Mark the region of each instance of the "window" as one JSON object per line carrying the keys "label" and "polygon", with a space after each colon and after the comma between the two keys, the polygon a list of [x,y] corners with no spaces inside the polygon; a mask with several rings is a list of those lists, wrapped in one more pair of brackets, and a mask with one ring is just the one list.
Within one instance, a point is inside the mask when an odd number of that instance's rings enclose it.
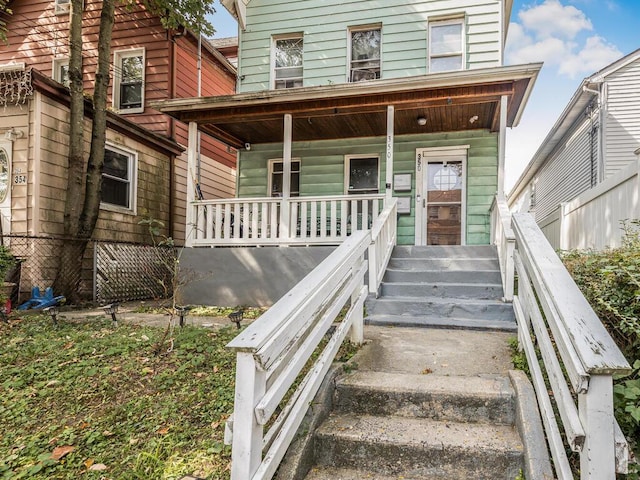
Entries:
{"label": "window", "polygon": [[[283,160],[269,160],[269,188],[270,196],[275,197],[281,197],[283,193]],[[300,160],[291,160],[290,196],[295,197],[299,196],[300,174]]]}
{"label": "window", "polygon": [[379,28],[352,30],[350,33],[350,63],[349,82],[357,82],[365,80],[372,80],[380,78],[380,59],[381,29]]}
{"label": "window", "polygon": [[144,90],[145,62],[144,49],[135,49],[137,50],[117,51],[114,54],[114,75],[113,98],[114,108],[127,113],[142,113],[144,110]]}
{"label": "window", "polygon": [[378,193],[379,187],[379,158],[376,156],[363,156],[361,157],[346,157],[345,167],[346,171],[346,190],[348,194],[373,194]]}
{"label": "window", "polygon": [[55,0],[55,10],[54,10],[56,15],[67,14],[70,12],[70,0]]}
{"label": "window", "polygon": [[277,89],[300,87],[303,85],[303,39],[301,35],[285,38],[275,38],[274,43],[274,88]]}
{"label": "window", "polygon": [[445,71],[460,70],[464,67],[464,51],[463,33],[464,31],[462,19],[451,20],[432,22],[429,27],[429,71],[433,73]]}
{"label": "window", "polygon": [[137,160],[137,155],[133,152],[109,145],[106,145],[105,152],[104,167],[102,177],[102,203],[131,210],[135,210],[135,175]]}
{"label": "window", "polygon": [[62,84],[69,89],[70,82],[69,75],[69,59],[66,57],[59,57],[53,59],[52,71],[52,75],[53,79]]}

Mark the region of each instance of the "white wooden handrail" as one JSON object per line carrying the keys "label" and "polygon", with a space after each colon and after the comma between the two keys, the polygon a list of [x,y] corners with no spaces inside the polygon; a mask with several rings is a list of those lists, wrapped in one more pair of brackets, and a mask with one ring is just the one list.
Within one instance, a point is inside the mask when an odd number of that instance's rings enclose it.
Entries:
{"label": "white wooden handrail", "polygon": [[[363,340],[363,307],[368,292],[363,280],[368,266],[364,255],[371,242],[370,230],[356,232],[348,238],[317,267],[264,314],[228,344],[237,354],[235,395],[232,442],[232,480],[260,480],[272,477],[299,427],[311,401],[317,392],[342,342],[350,331],[352,341],[360,344]],[[349,309],[315,362],[266,433],[263,430],[333,323],[350,299]]]}
{"label": "white wooden handrail", "polygon": [[511,225],[511,215],[504,195],[497,194],[494,198],[491,208],[491,243],[496,245],[501,273],[503,289],[504,301],[510,301],[513,299],[514,289],[514,267],[513,254],[515,247],[515,237]]}
{"label": "white wooden handrail", "polygon": [[[534,345],[535,338],[570,448],[580,453],[580,480],[614,480],[616,472],[624,473],[628,460],[628,449],[613,415],[613,374],[629,373],[630,366],[579,289],[530,214],[513,214],[512,221],[516,247],[514,258],[518,281],[518,294],[513,299],[518,326],[519,341],[525,352],[531,371],[555,468],[559,479],[573,479],[555,416]],[[576,405],[565,378],[565,372],[569,382],[578,399]]]}
{"label": "white wooden handrail", "polygon": [[379,286],[383,277],[397,239],[397,198],[392,198],[378,218],[374,221],[371,232],[372,239],[368,254],[369,268],[369,292],[377,296]]}

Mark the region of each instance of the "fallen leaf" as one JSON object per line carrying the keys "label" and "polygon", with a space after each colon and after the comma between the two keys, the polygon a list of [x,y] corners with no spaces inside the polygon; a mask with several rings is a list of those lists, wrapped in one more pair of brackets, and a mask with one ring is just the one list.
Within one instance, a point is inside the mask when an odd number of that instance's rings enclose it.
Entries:
{"label": "fallen leaf", "polygon": [[80,429],[86,429],[90,424],[88,422],[84,422],[83,420],[79,426]]}
{"label": "fallen leaf", "polygon": [[109,437],[114,435],[114,433],[108,430],[106,430],[102,432],[102,435],[106,437]]}
{"label": "fallen leaf", "polygon": [[219,369],[217,365],[214,365],[213,370],[214,373],[218,373]]}
{"label": "fallen leaf", "polygon": [[169,429],[168,427],[164,427],[157,430],[157,432],[158,434],[165,435],[168,433]]}
{"label": "fallen leaf", "polygon": [[103,464],[94,464],[90,466],[88,470],[93,471],[102,471],[107,470],[107,466]]}
{"label": "fallen leaf", "polygon": [[149,337],[148,336],[143,334],[141,337],[142,340],[144,341],[148,341],[149,339]]}
{"label": "fallen leaf", "polygon": [[61,459],[74,450],[75,450],[75,446],[61,446],[54,448],[54,449],[52,453],[52,458],[55,460],[59,460]]}
{"label": "fallen leaf", "polygon": [[109,369],[113,372],[116,372],[121,370],[123,368],[119,365],[115,365],[117,366],[113,366]]}
{"label": "fallen leaf", "polygon": [[215,429],[219,427],[221,422],[219,421],[215,422],[211,424],[212,429]]}
{"label": "fallen leaf", "polygon": [[428,368],[426,368],[420,373],[425,374],[429,374],[433,373],[433,370],[427,367]]}
{"label": "fallen leaf", "polygon": [[88,469],[94,464],[94,460],[90,458],[83,462],[86,468]]}
{"label": "fallen leaf", "polygon": [[134,445],[138,443],[138,439],[134,438],[130,438],[129,443],[130,445]]}
{"label": "fallen leaf", "polygon": [[194,374],[196,378],[201,378],[205,376],[206,374],[203,372],[198,372]]}

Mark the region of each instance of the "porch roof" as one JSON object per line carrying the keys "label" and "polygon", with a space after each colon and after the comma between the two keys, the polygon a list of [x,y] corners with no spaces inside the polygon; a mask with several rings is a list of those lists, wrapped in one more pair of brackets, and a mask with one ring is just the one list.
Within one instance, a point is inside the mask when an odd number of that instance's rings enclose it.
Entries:
{"label": "porch roof", "polygon": [[[398,79],[253,92],[224,96],[174,99],[153,103],[156,108],[184,122],[197,122],[200,130],[236,148],[251,144],[283,142],[283,114],[291,114],[293,119],[293,140],[300,141],[379,136],[386,135],[386,108],[392,104],[395,109],[395,135],[481,129],[499,130],[499,108],[501,96],[508,97],[507,126],[517,125],[542,64],[537,63],[524,65],[439,73]],[[426,125],[418,125],[417,117],[426,118]]]}

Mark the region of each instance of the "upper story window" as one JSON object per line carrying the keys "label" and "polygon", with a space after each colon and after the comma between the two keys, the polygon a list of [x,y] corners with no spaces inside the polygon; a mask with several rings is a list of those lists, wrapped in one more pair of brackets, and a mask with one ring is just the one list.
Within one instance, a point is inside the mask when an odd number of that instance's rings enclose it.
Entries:
{"label": "upper story window", "polygon": [[[269,161],[269,188],[270,196],[275,197],[282,197],[283,191],[283,161],[278,159]],[[300,175],[300,159],[292,159],[291,164],[290,189],[290,196],[295,197],[299,196]]]}
{"label": "upper story window", "polygon": [[347,194],[374,194],[379,192],[379,160],[378,156],[346,156],[345,167],[346,172],[345,179],[346,183],[345,188]]}
{"label": "upper story window", "polygon": [[134,49],[132,50],[123,50],[114,52],[114,62],[113,103],[115,109],[129,113],[142,113],[144,110],[144,90],[145,68],[145,54],[144,49]]}
{"label": "upper story window", "polygon": [[277,89],[300,87],[303,85],[303,41],[302,34],[298,34],[294,36],[282,37],[274,39],[274,51],[273,55],[274,61],[274,70],[273,74],[274,82],[274,88]]}
{"label": "upper story window", "polygon": [[429,73],[446,71],[459,70],[464,69],[464,20],[461,18],[457,19],[430,22],[429,27]]}
{"label": "upper story window", "polygon": [[70,11],[71,3],[70,5],[70,0],[55,0],[55,9],[54,11],[56,15],[68,14]]}
{"label": "upper story window", "polygon": [[106,145],[105,150],[104,167],[102,175],[102,195],[101,199],[102,203],[121,209],[125,209],[135,211],[135,206],[136,178],[135,174],[137,166],[137,153],[110,145]]}
{"label": "upper story window", "polygon": [[65,57],[59,57],[53,59],[52,68],[52,78],[56,81],[62,84],[69,89],[70,82],[69,75],[69,58]]}
{"label": "upper story window", "polygon": [[375,28],[357,29],[350,30],[350,63],[349,82],[357,82],[365,80],[372,80],[380,78],[380,62],[381,28],[376,26]]}

